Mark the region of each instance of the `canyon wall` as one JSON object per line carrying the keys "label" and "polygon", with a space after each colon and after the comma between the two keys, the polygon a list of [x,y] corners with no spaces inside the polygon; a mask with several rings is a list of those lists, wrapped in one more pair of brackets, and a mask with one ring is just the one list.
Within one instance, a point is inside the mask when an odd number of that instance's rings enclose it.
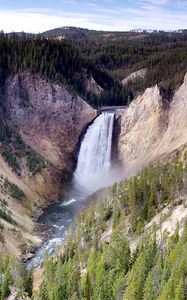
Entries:
{"label": "canyon wall", "polygon": [[[93,109],[84,101],[80,97],[72,95],[68,90],[61,86],[46,81],[38,76],[32,76],[28,73],[24,72],[16,75],[8,80],[6,86],[6,105],[11,121],[18,130],[24,142],[38,153],[50,163],[50,170],[45,171],[43,184],[44,190],[49,189],[51,179],[51,190],[48,191],[47,198],[50,194],[55,192],[55,185],[58,191],[61,179],[72,172],[75,160],[77,147],[80,138],[86,127],[96,116],[97,112]],[[41,190],[42,188],[42,180],[41,177],[38,181]],[[37,181],[34,180],[33,189],[37,187]],[[24,176],[25,181],[27,176]]]}
{"label": "canyon wall", "polygon": [[164,99],[162,94],[158,85],[147,89],[143,95],[138,96],[136,100],[133,101],[127,109],[122,110],[119,114],[121,117],[121,131],[118,142],[118,147],[119,157],[126,170],[130,170],[131,173],[135,171],[150,162],[162,157],[165,157],[169,154],[187,143],[187,75],[186,75],[183,83],[175,93],[172,100]]}
{"label": "canyon wall", "polygon": [[[0,139],[0,205],[1,213],[6,212],[9,217],[8,221],[4,219],[0,218],[0,250],[13,253],[18,257],[27,258],[31,256],[36,246],[40,245],[48,229],[35,227],[35,219],[44,207],[60,199],[64,189],[65,183],[70,179],[75,165],[78,147],[81,138],[86,128],[93,120],[97,115],[97,111],[93,109],[84,101],[79,97],[69,92],[65,87],[47,81],[38,76],[34,76],[27,72],[23,72],[15,75],[7,80],[4,89],[4,96],[1,100],[0,107],[1,119],[6,128],[11,128],[5,134],[5,141]],[[29,156],[30,164],[34,163],[34,159],[39,153],[44,164],[39,172],[29,170],[27,153],[29,150]],[[11,166],[12,163],[16,164],[19,163],[20,168],[17,173]],[[11,139],[6,140],[10,130],[13,137],[13,144]],[[16,191],[22,194],[19,198],[15,195]],[[19,136],[21,136],[22,142],[20,142]]]}

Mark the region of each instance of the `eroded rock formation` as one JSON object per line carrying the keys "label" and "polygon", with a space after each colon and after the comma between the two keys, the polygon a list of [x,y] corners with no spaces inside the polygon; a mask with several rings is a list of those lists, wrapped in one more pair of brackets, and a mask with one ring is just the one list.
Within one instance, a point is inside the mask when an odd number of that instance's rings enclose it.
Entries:
{"label": "eroded rock formation", "polygon": [[187,143],[187,75],[186,75],[183,83],[175,93],[171,102],[166,102],[162,95],[158,86],[157,85],[151,88],[147,89],[143,95],[138,96],[136,100],[132,102],[130,106],[121,112],[121,133],[119,139],[118,146],[119,156],[125,167],[128,168],[136,169],[143,166],[159,157],[167,155],[181,146]]}

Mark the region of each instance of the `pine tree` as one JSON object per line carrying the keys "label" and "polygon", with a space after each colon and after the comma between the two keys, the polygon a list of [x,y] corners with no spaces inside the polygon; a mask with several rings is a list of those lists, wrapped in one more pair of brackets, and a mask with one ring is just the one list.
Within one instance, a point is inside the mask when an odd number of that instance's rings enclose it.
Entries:
{"label": "pine tree", "polygon": [[2,288],[2,293],[1,291],[2,297],[1,295],[2,299],[3,299],[9,295],[10,291],[10,285],[12,280],[9,268],[9,265],[7,265],[5,271],[3,275]]}

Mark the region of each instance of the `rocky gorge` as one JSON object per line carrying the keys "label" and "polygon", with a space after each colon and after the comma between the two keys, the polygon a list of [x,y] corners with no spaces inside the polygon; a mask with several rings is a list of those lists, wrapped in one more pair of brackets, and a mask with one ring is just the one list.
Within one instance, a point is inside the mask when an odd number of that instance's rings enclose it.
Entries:
{"label": "rocky gorge", "polygon": [[[4,98],[5,108],[8,113],[7,123],[16,129],[23,141],[27,145],[47,161],[41,172],[34,175],[29,172],[25,157],[20,158],[21,172],[18,176],[10,167],[2,155],[0,163],[2,177],[6,178],[23,190],[25,196],[24,201],[15,203],[15,199],[4,192],[3,198],[8,202],[8,208],[16,222],[16,226],[2,222],[5,227],[3,238],[4,242],[3,247],[8,248],[11,253],[16,251],[17,256],[28,255],[32,245],[38,246],[43,239],[34,229],[35,217],[40,214],[41,209],[60,199],[66,185],[70,180],[75,166],[77,153],[80,144],[80,140],[89,124],[97,117],[98,112],[79,97],[72,94],[65,87],[54,84],[28,72],[22,72],[8,79],[5,86],[5,94]],[[127,107],[116,112],[113,135],[113,161],[119,165],[125,177],[135,173],[149,162],[153,162],[163,157],[167,157],[171,153],[187,143],[186,137],[187,125],[185,116],[187,107],[187,81],[185,76],[184,82],[175,93],[172,99],[166,99],[158,85],[148,89]],[[13,234],[14,228],[20,233]],[[22,236],[20,241],[18,235]]]}

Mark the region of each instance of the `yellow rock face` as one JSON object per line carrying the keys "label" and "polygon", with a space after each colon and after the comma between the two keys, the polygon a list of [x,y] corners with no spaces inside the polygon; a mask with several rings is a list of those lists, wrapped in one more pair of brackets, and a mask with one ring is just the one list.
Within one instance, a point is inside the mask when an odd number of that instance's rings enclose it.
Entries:
{"label": "yellow rock face", "polygon": [[181,146],[187,143],[187,75],[186,75],[183,84],[175,93],[172,101],[166,105],[163,100],[158,86],[147,89],[143,95],[138,96],[136,100],[132,102],[130,106],[121,112],[121,132],[118,145],[119,155],[122,162],[127,170],[132,170],[129,172],[134,172],[134,171],[159,157],[167,155]]}

